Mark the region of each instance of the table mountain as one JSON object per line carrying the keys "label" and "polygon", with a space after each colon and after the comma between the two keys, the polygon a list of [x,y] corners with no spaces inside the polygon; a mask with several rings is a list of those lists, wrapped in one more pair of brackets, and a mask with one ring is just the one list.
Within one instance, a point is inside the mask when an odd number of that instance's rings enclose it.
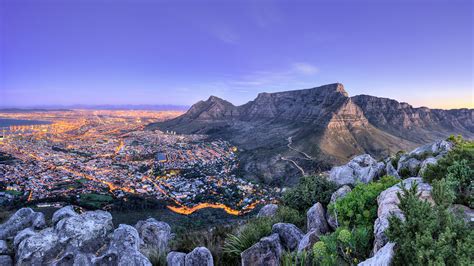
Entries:
{"label": "table mountain", "polygon": [[349,97],[342,84],[335,83],[309,89],[259,94],[256,99],[240,106],[235,106],[229,102],[214,96],[205,101],[201,101],[195,104],[184,114],[174,119],[149,125],[148,129],[170,130],[186,134],[205,134],[212,138],[222,138],[230,141],[240,148],[241,168],[243,174],[252,179],[258,179],[275,184],[285,184],[294,182],[301,175],[327,169],[336,163],[346,162],[356,154],[367,153],[379,158],[401,150],[406,150],[454,134],[461,134],[468,138],[474,138],[474,109],[461,109],[451,110],[429,109],[425,107],[415,108],[408,104],[389,99],[365,95]]}

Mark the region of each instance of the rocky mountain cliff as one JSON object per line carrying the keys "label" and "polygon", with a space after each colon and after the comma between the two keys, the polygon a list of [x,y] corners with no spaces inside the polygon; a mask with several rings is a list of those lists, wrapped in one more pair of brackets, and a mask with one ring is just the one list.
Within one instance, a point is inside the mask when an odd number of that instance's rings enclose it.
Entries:
{"label": "rocky mountain cliff", "polygon": [[260,93],[256,99],[240,106],[235,106],[229,102],[214,96],[205,101],[201,101],[192,106],[188,112],[174,119],[149,125],[149,129],[171,130],[187,134],[206,134],[213,138],[225,138],[241,148],[242,169],[248,178],[261,179],[274,184],[294,182],[295,177],[321,170],[325,170],[336,163],[346,162],[356,154],[367,153],[379,158],[401,150],[406,150],[454,134],[461,134],[467,138],[474,138],[474,109],[443,110],[413,107],[406,103],[401,103],[394,100],[365,95],[349,97],[342,84],[336,83],[309,89],[271,93]]}

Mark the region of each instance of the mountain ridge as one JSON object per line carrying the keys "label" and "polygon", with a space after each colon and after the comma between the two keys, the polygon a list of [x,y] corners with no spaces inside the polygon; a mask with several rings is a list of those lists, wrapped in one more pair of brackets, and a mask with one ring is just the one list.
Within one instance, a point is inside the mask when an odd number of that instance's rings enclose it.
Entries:
{"label": "mountain ridge", "polygon": [[[416,108],[408,104],[391,99],[365,95],[349,96],[340,82],[307,89],[267,93],[259,93],[255,99],[244,104],[237,106],[216,96],[211,96],[205,101],[200,101],[191,107],[188,112],[174,119],[148,125],[149,129],[173,130],[179,133],[192,134],[205,134],[212,138],[225,138],[241,148],[242,169],[247,177],[279,184],[293,183],[301,173],[300,169],[304,169],[305,174],[326,169],[337,163],[347,162],[352,156],[362,153],[368,153],[376,157],[386,156],[399,150],[406,150],[454,134],[461,134],[468,138],[474,138],[474,109],[456,109],[446,110],[421,107]],[[309,154],[312,159],[304,158],[301,152]],[[301,167],[294,167],[294,163]]]}

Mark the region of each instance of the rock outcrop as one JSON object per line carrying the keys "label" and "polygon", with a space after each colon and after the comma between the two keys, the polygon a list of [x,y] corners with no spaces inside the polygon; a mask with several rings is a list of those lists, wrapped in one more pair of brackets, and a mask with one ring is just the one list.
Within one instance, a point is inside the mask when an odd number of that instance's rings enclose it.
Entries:
{"label": "rock outcrop", "polygon": [[316,231],[316,230],[312,230],[303,236],[298,245],[297,250],[298,252],[306,250],[310,250],[314,244],[320,240],[319,236],[320,236],[319,232]]}
{"label": "rock outcrop", "polygon": [[273,265],[277,266],[280,265],[280,259],[283,252],[283,248],[281,244],[279,234],[274,234],[263,238],[258,242],[252,246],[248,249],[241,253],[241,262],[242,266],[262,266]]}
{"label": "rock outcrop", "polygon": [[395,245],[396,244],[388,242],[390,243],[385,244],[381,249],[377,251],[374,256],[358,264],[358,266],[388,266],[390,265],[394,255],[394,249]]}
{"label": "rock outcrop", "polygon": [[291,251],[293,251],[297,248],[299,243],[303,237],[304,235],[300,229],[294,225],[293,224],[285,223],[277,223],[272,226],[272,233],[274,234],[278,234],[280,238],[282,245],[287,249]]}
{"label": "rock outcrop", "polygon": [[26,228],[41,229],[45,227],[46,225],[45,219],[43,213],[33,211],[31,208],[23,208],[18,210],[15,214],[8,219],[8,221],[0,225],[0,240],[3,240],[14,237],[18,232]]}
{"label": "rock outcrop", "polygon": [[319,202],[315,204],[307,211],[307,230],[310,231],[314,230],[317,234],[321,235],[325,234],[329,232],[329,228],[328,224],[326,220],[324,207]]}
{"label": "rock outcrop", "polygon": [[13,261],[11,257],[7,255],[0,255],[0,265],[5,266],[11,266],[13,265]]}
{"label": "rock outcrop", "polygon": [[183,266],[185,265],[185,261],[186,253],[171,251],[173,252],[168,253],[167,258],[167,265],[170,266]]}
{"label": "rock outcrop", "polygon": [[171,231],[171,227],[167,223],[159,221],[153,218],[150,218],[144,221],[139,221],[135,226],[143,242],[140,248],[142,252],[146,254],[150,250],[161,253],[166,254],[168,251],[168,244],[172,237]]}
{"label": "rock outcrop", "polygon": [[345,165],[334,167],[331,170],[329,176],[329,180],[334,182],[340,185],[353,184],[360,182],[367,183],[372,181],[376,178],[380,177],[384,172],[385,164],[382,162],[378,162],[368,154],[364,154],[355,157],[348,163]]}
{"label": "rock outcrop", "polygon": [[[331,196],[330,202],[329,204],[335,203],[338,199],[344,198],[350,191],[351,193],[351,189],[348,185],[344,185],[334,192]],[[335,213],[331,213],[328,209],[326,216],[328,225],[334,230],[338,227],[337,221]]]}
{"label": "rock outcrop", "polygon": [[188,266],[213,266],[213,258],[211,253],[207,248],[203,247],[196,247],[192,252],[188,253],[185,257],[185,265]]}
{"label": "rock outcrop", "polygon": [[[34,212],[30,209],[26,208],[18,210],[8,221],[0,226],[3,230],[4,238],[12,239],[12,247],[8,248],[6,241],[0,239],[0,255],[7,254],[12,249],[15,253],[15,264],[20,265],[51,265],[55,266],[70,265],[101,265],[138,266],[151,266],[150,262],[140,249],[146,241],[147,247],[156,247],[159,252],[168,250],[168,242],[171,236],[169,224],[150,219],[137,223],[138,231],[135,227],[122,224],[114,230],[111,213],[103,211],[88,211],[80,214],[75,212],[73,207],[67,206],[55,212],[52,221],[53,227],[43,228],[45,223],[44,216]],[[213,265],[211,264],[202,264],[205,252],[200,248],[190,256],[191,265]],[[9,256],[0,256],[0,265],[9,265],[13,262]],[[196,260],[198,264],[191,263]]]}
{"label": "rock outcrop", "polygon": [[410,188],[414,183],[418,184],[417,190],[420,194],[420,198],[428,201],[433,202],[433,199],[431,197],[431,191],[432,187],[428,184],[423,182],[421,178],[414,177],[406,179],[399,183],[385,190],[378,196],[377,201],[378,205],[378,209],[377,213],[378,217],[375,221],[374,226],[374,238],[375,236],[373,252],[374,254],[388,242],[388,240],[383,232],[388,228],[389,224],[388,218],[393,215],[399,217],[400,219],[404,219],[404,215],[397,205],[400,203],[397,194],[402,192],[400,186],[403,182],[406,188]]}
{"label": "rock outcrop", "polygon": [[268,204],[266,205],[260,209],[257,215],[257,217],[271,217],[275,216],[278,210],[278,205],[274,204]]}

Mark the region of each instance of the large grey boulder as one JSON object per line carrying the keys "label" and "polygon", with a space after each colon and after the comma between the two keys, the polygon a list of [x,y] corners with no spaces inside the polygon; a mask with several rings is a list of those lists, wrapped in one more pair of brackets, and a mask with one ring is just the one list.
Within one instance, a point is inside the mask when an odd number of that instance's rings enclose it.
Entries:
{"label": "large grey boulder", "polygon": [[0,225],[0,240],[5,240],[5,239],[14,237],[18,232],[26,228],[43,229],[46,225],[43,213],[33,211],[31,208],[21,208],[14,214],[4,223]]}
{"label": "large grey boulder", "polygon": [[274,204],[267,204],[258,212],[257,217],[272,217],[276,215],[278,209],[278,205]]}
{"label": "large grey boulder", "polygon": [[392,164],[391,160],[389,160],[386,164],[385,171],[386,175],[396,177],[394,178],[400,179],[400,176],[397,170]]}
{"label": "large grey boulder", "polygon": [[192,252],[188,253],[185,257],[185,265],[188,266],[213,266],[213,258],[211,253],[207,248],[203,247],[196,247]]}
{"label": "large grey boulder", "polygon": [[474,210],[466,206],[458,204],[453,204],[451,208],[450,209],[454,214],[461,218],[465,220],[466,223],[473,223],[474,221]]}
{"label": "large grey boulder", "polygon": [[425,159],[420,165],[420,170],[418,174],[418,176],[423,176],[424,173],[427,169],[429,165],[435,165],[437,163],[438,159],[433,157],[432,157]]}
{"label": "large grey boulder", "polygon": [[168,244],[172,237],[171,231],[171,227],[167,223],[159,221],[153,218],[150,218],[144,221],[139,221],[135,226],[143,242],[140,248],[143,253],[147,253],[151,250],[162,253],[166,254],[168,250]]}
{"label": "large grey boulder", "polygon": [[7,254],[8,252],[8,246],[6,241],[4,240],[0,240],[0,255]]}
{"label": "large grey boulder", "polygon": [[46,264],[54,258],[60,251],[63,247],[59,243],[58,237],[55,233],[52,228],[47,228],[21,241],[18,247],[16,254],[17,265],[42,265]]}
{"label": "large grey boulder", "polygon": [[358,264],[358,266],[388,266],[390,265],[394,255],[394,248],[395,244],[390,242],[386,244],[374,255],[374,256]]}
{"label": "large grey boulder", "polygon": [[10,256],[6,255],[0,255],[0,265],[3,266],[12,266],[13,264],[12,258]]}
{"label": "large grey boulder", "polygon": [[280,238],[278,234],[274,234],[263,238],[258,242],[243,252],[241,254],[241,262],[242,266],[276,266],[280,265],[280,259],[283,252],[283,248],[280,242]]}
{"label": "large grey boulder", "polygon": [[184,266],[185,264],[185,259],[186,253],[171,251],[173,252],[168,253],[167,258],[167,265],[170,266]]}
{"label": "large grey boulder", "polygon": [[61,256],[50,263],[51,266],[66,266],[70,265],[77,266],[93,266],[93,262],[91,261],[96,257],[92,254],[85,254],[76,250],[74,251],[70,251],[61,253]]}
{"label": "large grey boulder", "polygon": [[398,164],[397,171],[402,177],[406,177],[406,175],[411,176],[417,176],[421,166],[421,161],[415,158],[405,157],[407,156],[402,156],[399,161]]}
{"label": "large grey boulder", "polygon": [[304,235],[301,230],[294,225],[293,224],[285,223],[277,223],[272,226],[272,233],[275,234],[275,233],[279,235],[281,242],[285,248],[289,250],[289,251],[293,251],[297,248],[299,243],[303,237]]}
{"label": "large grey boulder", "polygon": [[310,250],[314,244],[320,240],[319,236],[320,236],[319,232],[316,231],[316,230],[312,230],[303,236],[298,245],[297,250],[299,252],[307,250]]}
{"label": "large grey boulder", "polygon": [[94,252],[104,245],[107,239],[107,236],[113,229],[112,217],[110,213],[98,210],[96,211],[91,211],[75,216],[71,216],[63,219],[58,222],[55,227],[54,230],[58,237],[59,242],[63,245],[68,245],[78,249],[84,252]]}
{"label": "large grey boulder", "polygon": [[[348,185],[344,185],[334,192],[331,196],[330,203],[328,204],[332,204],[334,203],[339,199],[341,199],[345,197],[350,191],[351,193],[351,189]],[[328,210],[326,216],[328,225],[334,230],[338,227],[336,216],[336,214]]]}
{"label": "large grey boulder", "polygon": [[14,248],[17,249],[19,244],[25,239],[37,233],[30,228],[27,228],[17,233],[14,239],[13,244]]}
{"label": "large grey boulder", "polygon": [[428,157],[435,157],[439,155],[444,155],[450,151],[453,147],[453,145],[451,142],[444,140],[441,140],[421,146],[411,151],[408,155],[411,157],[415,157],[421,159]]}
{"label": "large grey boulder", "polygon": [[315,231],[320,235],[325,234],[329,231],[329,227],[326,220],[325,215],[325,211],[322,205],[319,202],[315,204],[307,211],[307,230],[310,231],[314,230]]}
{"label": "large grey boulder", "polygon": [[367,183],[379,177],[384,173],[385,165],[383,162],[378,162],[369,155],[368,154],[365,154],[354,157],[349,163],[345,165],[334,167],[330,170],[329,179],[330,180],[340,185],[351,184],[355,184],[356,182],[360,182]]}
{"label": "large grey boulder", "polygon": [[409,188],[415,183],[419,184],[417,190],[420,195],[420,199],[426,200],[433,203],[433,199],[431,197],[431,191],[432,187],[428,184],[423,182],[421,178],[408,178],[397,184],[385,190],[378,196],[377,201],[378,205],[378,209],[377,213],[378,217],[375,221],[374,226],[374,237],[375,235],[373,252],[374,254],[388,242],[388,240],[384,232],[388,228],[389,224],[388,218],[393,215],[399,217],[400,219],[404,219],[404,215],[398,206],[400,202],[398,198],[397,194],[402,192],[400,185],[403,183],[405,187]]}
{"label": "large grey boulder", "polygon": [[52,223],[55,224],[62,219],[67,218],[72,216],[76,216],[78,215],[74,210],[73,206],[69,206],[71,205],[67,206],[66,206],[54,212],[54,213],[52,217]]}
{"label": "large grey boulder", "polygon": [[113,265],[125,266],[129,265],[140,266],[152,266],[151,262],[141,253],[139,251],[139,247],[141,243],[141,240],[138,233],[136,229],[130,225],[120,224],[118,228],[114,230],[113,236],[108,249],[105,254],[101,256],[96,259],[94,259],[94,263],[101,265],[103,264],[110,263]]}

